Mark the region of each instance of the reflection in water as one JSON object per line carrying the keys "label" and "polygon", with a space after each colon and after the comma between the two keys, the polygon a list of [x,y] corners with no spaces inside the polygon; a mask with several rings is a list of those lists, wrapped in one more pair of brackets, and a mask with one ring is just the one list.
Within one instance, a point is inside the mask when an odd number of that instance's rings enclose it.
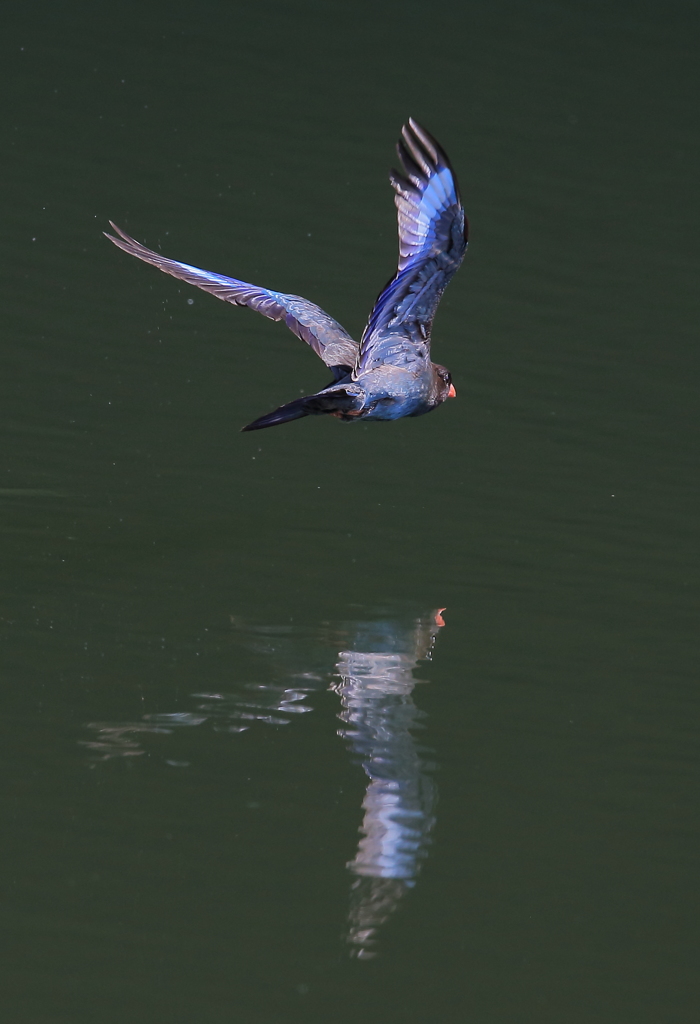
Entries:
{"label": "reflection in water", "polygon": [[363,803],[364,816],[360,829],[361,836],[355,856],[346,866],[357,878],[352,887],[347,938],[354,955],[364,960],[373,957],[377,930],[396,908],[404,893],[414,885],[421,861],[425,857],[434,820],[435,787],[413,736],[425,715],[413,704],[414,669],[421,660],[429,660],[437,633],[444,624],[440,611],[406,622],[391,620],[344,624],[339,632],[345,648],[336,655],[335,671],[289,671],[299,658],[291,628],[254,627],[231,620],[249,639],[248,647],[282,662],[282,673],[289,685],[249,683],[237,692],[195,693],[196,711],[145,715],[137,722],[123,723],[96,722],[89,725],[95,738],[83,742],[97,761],[146,753],[140,742],[142,734],[170,734],[178,728],[200,726],[208,722],[216,732],[243,733],[256,722],[275,726],[288,725],[297,716],[314,709],[305,702],[308,695],[329,685],[341,699],[341,735],[361,763],[369,781]]}
{"label": "reflection in water", "polygon": [[256,721],[271,725],[287,725],[291,720],[288,715],[297,715],[314,709],[298,703],[306,697],[311,688],[291,689],[280,686],[250,683],[239,692],[219,693],[194,693],[191,697],[203,699],[204,703],[198,704],[195,713],[186,712],[146,714],[140,721],[121,723],[99,722],[88,723],[87,727],[95,732],[95,739],[87,741],[80,741],[82,745],[93,751],[95,760],[109,760],[114,758],[144,754],[145,750],[140,745],[137,736],[146,733],[166,735],[183,726],[198,726],[210,721],[214,731],[236,733],[244,732]]}
{"label": "reflection in water", "polygon": [[352,890],[349,938],[360,958],[370,958],[376,931],[395,908],[406,889],[413,886],[420,859],[426,856],[428,835],[434,823],[435,788],[422,763],[412,732],[423,715],[414,705],[411,694],[416,681],[412,673],[419,660],[428,658],[438,629],[443,623],[439,612],[426,620],[418,620],[411,631],[400,632],[393,623],[374,624],[370,636],[358,635],[356,645],[361,649],[341,652],[336,666],[341,678],[333,687],[342,699],[341,720],[347,725],[339,732],[349,743],[351,750],[360,755],[369,783],[363,803],[364,814],[358,851],[347,867],[359,877]]}

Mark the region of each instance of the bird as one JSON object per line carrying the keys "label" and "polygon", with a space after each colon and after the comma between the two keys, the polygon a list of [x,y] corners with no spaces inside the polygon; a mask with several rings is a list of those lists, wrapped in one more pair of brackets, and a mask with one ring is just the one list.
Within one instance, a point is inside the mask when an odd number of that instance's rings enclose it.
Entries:
{"label": "bird", "polygon": [[107,238],[122,250],[172,276],[235,305],[248,307],[275,321],[283,321],[296,336],[308,344],[332,372],[334,378],[323,390],[294,400],[242,427],[243,432],[262,429],[311,415],[328,414],[346,422],[394,420],[426,414],[457,394],[449,370],[431,360],[431,329],[436,310],[444,290],[464,259],[468,241],[468,226],[454,170],[443,148],[411,117],[402,129],[396,150],[403,170],[390,172],[398,220],[399,254],[397,270],[378,296],[358,344],[340,324],[317,305],[300,296],[278,292],[170,259],[143,246],[110,220],[114,235],[104,232]]}

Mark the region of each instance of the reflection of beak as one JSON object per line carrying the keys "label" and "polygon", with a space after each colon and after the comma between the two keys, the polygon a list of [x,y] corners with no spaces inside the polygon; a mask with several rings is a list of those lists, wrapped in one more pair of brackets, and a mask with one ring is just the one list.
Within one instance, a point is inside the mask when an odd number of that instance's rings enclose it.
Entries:
{"label": "reflection of beak", "polygon": [[453,384],[451,384],[448,393],[448,398],[452,398],[456,397],[456,390]]}

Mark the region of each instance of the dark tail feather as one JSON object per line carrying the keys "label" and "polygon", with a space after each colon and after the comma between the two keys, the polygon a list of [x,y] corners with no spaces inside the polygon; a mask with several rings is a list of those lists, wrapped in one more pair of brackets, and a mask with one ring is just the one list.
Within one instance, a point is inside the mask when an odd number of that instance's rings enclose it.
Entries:
{"label": "dark tail feather", "polygon": [[280,407],[276,410],[255,420],[242,428],[242,431],[250,431],[265,428],[303,417],[311,414],[315,411],[308,407],[308,399],[299,399]]}
{"label": "dark tail feather", "polygon": [[329,392],[300,398],[284,405],[272,412],[259,418],[242,428],[243,432],[261,429],[304,417],[308,415],[342,413],[352,409],[357,403],[356,397],[349,394],[344,390],[340,389]]}

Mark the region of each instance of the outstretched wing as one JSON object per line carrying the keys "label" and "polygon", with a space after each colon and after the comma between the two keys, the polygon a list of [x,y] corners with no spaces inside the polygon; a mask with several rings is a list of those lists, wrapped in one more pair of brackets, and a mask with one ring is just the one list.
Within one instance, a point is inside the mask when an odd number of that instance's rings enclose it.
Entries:
{"label": "outstretched wing", "polygon": [[395,201],[398,211],[399,259],[397,272],[379,296],[362,337],[357,372],[361,372],[383,363],[405,365],[429,359],[432,322],[442,293],[463,260],[467,245],[467,225],[455,175],[445,153],[436,140],[410,118],[403,130],[397,149],[405,174],[391,173],[390,180],[396,194]]}
{"label": "outstretched wing", "polygon": [[275,321],[283,321],[294,334],[309,345],[328,367],[332,367],[338,380],[357,363],[358,346],[343,327],[316,305],[299,296],[280,293],[207,271],[167,258],[149,249],[136,241],[110,221],[111,226],[119,237],[104,233],[116,246],[172,276],[207,291],[218,298],[236,305],[248,307]]}

